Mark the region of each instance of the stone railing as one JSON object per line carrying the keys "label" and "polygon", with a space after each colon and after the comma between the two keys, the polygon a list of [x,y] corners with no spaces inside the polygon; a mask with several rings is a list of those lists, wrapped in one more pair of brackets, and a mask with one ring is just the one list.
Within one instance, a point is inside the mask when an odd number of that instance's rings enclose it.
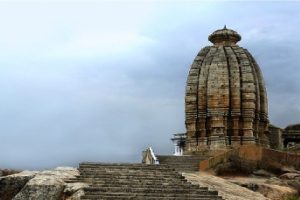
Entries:
{"label": "stone railing", "polygon": [[158,158],[155,155],[151,147],[148,147],[147,149],[142,152],[143,160],[142,158],[142,163],[145,164],[159,164]]}

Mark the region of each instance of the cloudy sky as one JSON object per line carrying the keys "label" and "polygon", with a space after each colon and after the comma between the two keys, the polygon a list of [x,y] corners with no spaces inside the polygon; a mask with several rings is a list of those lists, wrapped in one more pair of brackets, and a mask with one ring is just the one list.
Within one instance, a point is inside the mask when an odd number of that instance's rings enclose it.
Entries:
{"label": "cloudy sky", "polygon": [[169,138],[175,133],[184,132],[184,87],[189,68],[195,56],[202,47],[211,45],[207,39],[209,34],[225,25],[239,32],[242,36],[242,40],[239,44],[250,51],[260,65],[264,75],[268,92],[270,116],[271,123],[281,127],[300,122],[300,11],[300,2],[243,2],[218,1],[214,2],[161,0],[157,1],[63,1],[44,1],[0,1],[0,168],[39,169],[65,165],[77,166],[80,161],[141,162],[141,151],[151,145],[155,152],[162,154],[172,153],[173,148]]}

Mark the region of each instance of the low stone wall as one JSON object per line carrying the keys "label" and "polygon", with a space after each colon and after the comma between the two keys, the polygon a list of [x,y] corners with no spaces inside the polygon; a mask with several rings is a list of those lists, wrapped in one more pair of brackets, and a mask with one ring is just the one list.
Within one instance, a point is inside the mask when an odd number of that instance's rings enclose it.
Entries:
{"label": "low stone wall", "polygon": [[219,153],[214,156],[209,158],[202,161],[200,161],[199,165],[199,169],[200,171],[204,171],[209,169],[214,168],[220,164],[228,162],[229,159],[236,154],[237,150],[233,149],[231,150],[227,150],[221,153]]}
{"label": "low stone wall", "polygon": [[279,172],[284,166],[293,167],[298,170],[300,170],[300,154],[293,153],[289,152],[278,151],[261,147],[254,145],[245,145],[235,149],[225,151],[205,160],[201,161],[199,164],[199,170],[203,171],[216,168],[219,164],[223,164],[228,162],[232,162],[236,168],[242,171],[249,172],[253,171],[257,169],[264,169],[275,172]]}
{"label": "low stone wall", "polygon": [[300,154],[289,152],[278,151],[264,148],[263,150],[262,148],[262,157],[260,161],[260,164],[262,168],[267,169],[272,171],[280,169],[284,166],[294,167],[296,170],[300,170]]}

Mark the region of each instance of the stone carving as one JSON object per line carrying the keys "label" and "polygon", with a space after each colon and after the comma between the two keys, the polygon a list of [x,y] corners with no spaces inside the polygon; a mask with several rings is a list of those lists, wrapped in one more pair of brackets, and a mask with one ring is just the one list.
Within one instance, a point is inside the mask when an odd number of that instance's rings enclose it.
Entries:
{"label": "stone carving", "polygon": [[267,146],[268,142],[267,136],[268,130],[268,106],[267,97],[264,80],[260,69],[252,55],[245,49],[235,44],[241,40],[241,36],[236,32],[225,27],[214,32],[209,36],[209,40],[215,45],[204,47],[197,55],[191,67],[187,80],[185,102],[185,122],[187,131],[186,136],[185,151],[186,153],[198,151],[202,149],[216,149],[231,146],[237,146],[250,143],[256,143]]}

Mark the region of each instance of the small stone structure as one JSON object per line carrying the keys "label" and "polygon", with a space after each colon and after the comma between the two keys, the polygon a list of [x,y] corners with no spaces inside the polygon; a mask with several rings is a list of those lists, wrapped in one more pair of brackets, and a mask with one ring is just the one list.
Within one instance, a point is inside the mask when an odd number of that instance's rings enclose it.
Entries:
{"label": "small stone structure", "polygon": [[280,128],[274,125],[270,124],[269,126],[269,130],[270,134],[268,135],[269,137],[270,148],[280,150],[284,149],[283,148],[283,143],[282,134],[283,130]]}
{"label": "small stone structure", "polygon": [[183,155],[185,143],[186,138],[186,134],[184,133],[178,133],[173,135],[175,136],[172,138],[171,139],[173,143],[175,148],[174,153],[175,156],[179,156]]}
{"label": "small stone structure", "polygon": [[275,126],[273,125],[269,125],[269,129],[270,133],[268,136],[269,136],[270,146],[272,149],[281,150],[285,149],[286,150],[293,150],[291,149],[298,151],[299,147],[300,139],[300,124],[291,124],[293,125],[288,125],[287,127],[283,129]]}
{"label": "small stone structure", "polygon": [[300,143],[300,124],[292,124],[294,125],[290,125],[286,127],[283,131],[282,135],[283,139],[284,147],[287,148],[289,143],[293,143],[295,144]]}
{"label": "small stone structure", "polygon": [[159,162],[153,151],[151,147],[149,147],[143,151],[142,154],[142,163],[145,164],[159,164]]}

